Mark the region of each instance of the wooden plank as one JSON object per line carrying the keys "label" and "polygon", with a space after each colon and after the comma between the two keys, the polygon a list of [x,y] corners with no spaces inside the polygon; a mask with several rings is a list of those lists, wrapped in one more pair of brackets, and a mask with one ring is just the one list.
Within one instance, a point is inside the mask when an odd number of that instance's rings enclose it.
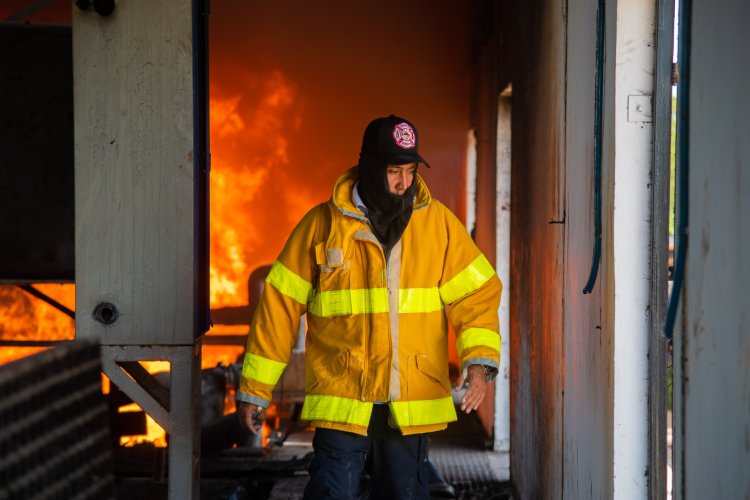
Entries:
{"label": "wooden plank", "polygon": [[124,361],[117,364],[139,385],[151,395],[166,411],[170,412],[170,390],[161,385],[138,361]]}
{"label": "wooden plank", "polygon": [[670,147],[672,87],[671,83],[674,21],[674,3],[670,0],[657,0],[657,18],[656,59],[654,79],[654,135],[652,187],[651,278],[649,353],[649,441],[648,488],[649,498],[665,498],[667,494],[667,357],[664,329],[668,298],[668,243],[670,166]]}
{"label": "wooden plank", "polygon": [[171,362],[169,432],[169,500],[186,499],[198,500],[200,493],[200,448],[201,390],[200,367],[200,341],[195,347],[183,346],[174,348]]}
{"label": "wooden plank", "polygon": [[[147,1],[135,0],[118,3],[114,14],[103,18],[91,10],[73,9],[76,225],[76,331],[79,338],[98,337],[103,344],[191,344],[197,335],[195,318],[197,258],[194,139],[192,5],[190,0]],[[112,326],[105,326],[93,320],[92,311],[102,301],[112,302],[121,314]]]}
{"label": "wooden plank", "polygon": [[675,469],[679,474],[675,498],[692,499],[709,498],[750,498],[750,331],[750,304],[747,287],[750,280],[750,145],[750,98],[745,90],[750,77],[747,50],[747,20],[750,15],[750,3],[744,0],[724,1],[721,5],[705,0],[693,0],[680,2],[680,81],[677,99],[687,99],[687,108],[680,109],[678,121],[688,120],[687,127],[679,131],[687,141],[687,150],[678,147],[678,164],[687,159],[687,212],[677,213],[687,224],[687,255],[681,303],[681,328],[675,332],[675,344],[680,346],[681,377],[674,379],[674,391],[681,393],[680,426],[675,428]]}

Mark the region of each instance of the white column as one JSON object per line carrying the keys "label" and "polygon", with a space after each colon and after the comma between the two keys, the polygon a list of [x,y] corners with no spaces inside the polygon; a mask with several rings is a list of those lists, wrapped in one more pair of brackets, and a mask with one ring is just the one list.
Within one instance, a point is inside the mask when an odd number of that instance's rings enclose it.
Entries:
{"label": "white column", "polygon": [[652,123],[651,104],[655,55],[655,0],[629,0],[616,2],[616,22],[614,75],[605,75],[605,85],[611,85],[614,77],[614,156],[613,195],[614,281],[614,367],[613,478],[614,498],[630,500],[647,497],[648,491],[648,359],[649,311],[650,179],[652,156]]}
{"label": "white column", "polygon": [[466,175],[466,228],[470,233],[475,229],[476,221],[476,189],[477,167],[477,154],[476,133],[475,129],[471,129],[467,135]]}
{"label": "white column", "polygon": [[510,351],[509,342],[510,334],[509,309],[510,273],[511,181],[511,90],[509,85],[501,94],[498,100],[497,150],[496,159],[497,165],[496,188],[496,271],[503,285],[500,307],[498,311],[501,339],[501,353],[499,371],[496,383],[495,419],[494,426],[494,450],[507,453],[510,451],[510,388],[509,375],[510,363],[509,359]]}

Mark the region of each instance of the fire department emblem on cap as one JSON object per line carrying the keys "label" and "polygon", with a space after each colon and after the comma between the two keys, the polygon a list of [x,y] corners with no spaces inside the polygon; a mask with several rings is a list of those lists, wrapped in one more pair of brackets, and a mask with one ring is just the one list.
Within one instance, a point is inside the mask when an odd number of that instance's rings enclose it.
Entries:
{"label": "fire department emblem on cap", "polygon": [[411,149],[415,147],[416,143],[416,137],[413,129],[408,123],[403,122],[394,126],[393,136],[397,145],[404,149]]}

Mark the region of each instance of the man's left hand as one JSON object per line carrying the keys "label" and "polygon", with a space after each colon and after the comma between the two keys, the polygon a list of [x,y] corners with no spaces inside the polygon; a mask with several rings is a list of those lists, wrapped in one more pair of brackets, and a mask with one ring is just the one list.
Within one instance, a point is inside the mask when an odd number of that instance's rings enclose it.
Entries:
{"label": "man's left hand", "polygon": [[[487,382],[484,367],[481,365],[469,365],[467,372],[467,376],[466,380],[468,387],[462,399],[460,409],[468,414],[472,411],[476,410],[482,402],[485,396]],[[458,383],[460,388],[461,381]]]}

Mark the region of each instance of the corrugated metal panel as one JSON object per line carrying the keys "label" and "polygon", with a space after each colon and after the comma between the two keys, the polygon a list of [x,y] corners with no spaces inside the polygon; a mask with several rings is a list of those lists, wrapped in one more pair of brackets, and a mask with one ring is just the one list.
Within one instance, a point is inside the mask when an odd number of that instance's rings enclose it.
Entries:
{"label": "corrugated metal panel", "polygon": [[0,498],[113,498],[114,494],[109,427],[106,406],[101,390],[99,347],[95,345],[78,343],[48,351],[0,367]]}

